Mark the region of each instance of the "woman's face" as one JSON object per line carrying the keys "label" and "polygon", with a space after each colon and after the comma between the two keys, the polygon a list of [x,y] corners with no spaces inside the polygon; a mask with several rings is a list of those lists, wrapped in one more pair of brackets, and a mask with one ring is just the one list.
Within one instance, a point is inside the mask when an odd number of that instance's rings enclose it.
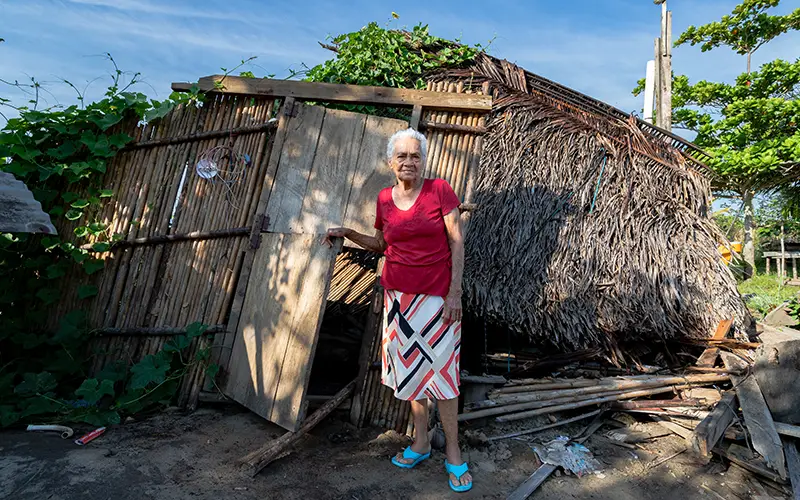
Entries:
{"label": "woman's face", "polygon": [[394,146],[394,151],[390,166],[394,172],[399,182],[413,182],[421,177],[423,167],[422,162],[420,144],[418,140],[412,137],[404,137],[396,140]]}

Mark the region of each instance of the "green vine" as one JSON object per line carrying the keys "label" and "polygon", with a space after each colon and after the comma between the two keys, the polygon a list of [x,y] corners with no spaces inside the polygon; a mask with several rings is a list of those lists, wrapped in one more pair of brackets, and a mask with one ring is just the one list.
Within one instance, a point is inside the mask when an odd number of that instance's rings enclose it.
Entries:
{"label": "green vine", "polygon": [[[459,40],[451,41],[430,35],[427,25],[418,24],[410,30],[398,30],[382,27],[375,21],[355,32],[342,34],[331,39],[329,44],[323,46],[335,52],[335,57],[304,72],[298,72],[294,75],[305,74],[306,80],[317,82],[419,89],[426,89],[425,76],[440,69],[461,67],[469,64],[484,47],[479,44],[473,47],[461,44]],[[335,107],[370,114],[397,116],[408,115],[408,110],[384,110],[367,106],[336,105]],[[393,13],[395,19],[400,17]]]}
{"label": "green vine", "polygon": [[[78,91],[78,105],[38,109],[40,86],[34,79],[27,85],[11,84],[29,92],[32,98],[28,105],[16,107],[0,96],[0,106],[12,107],[19,116],[8,119],[0,134],[0,170],[10,173],[27,185],[57,227],[64,227],[67,220],[75,225],[72,234],[42,235],[0,233],[0,279],[4,285],[0,291],[0,427],[22,422],[81,421],[97,425],[119,422],[125,415],[136,414],[154,405],[167,404],[176,392],[180,378],[196,365],[208,363],[209,349],[200,350],[194,359],[182,358],[193,339],[204,334],[205,325],[192,324],[185,334],[173,336],[161,352],[146,357],[136,364],[116,363],[89,379],[87,373],[94,354],[87,354],[91,335],[83,307],[64,316],[54,333],[44,322],[50,308],[60,299],[64,285],[63,278],[76,265],[89,275],[102,271],[105,261],[95,258],[92,252],[105,252],[121,234],[110,234],[110,229],[97,217],[104,204],[117,194],[101,184],[108,162],[133,139],[118,125],[138,121],[150,122],[166,116],[176,105],[197,103],[203,97],[195,93],[173,94],[165,101],[148,100],[144,94],[129,91],[138,81],[138,73],[128,78],[108,56],[114,67],[112,82],[102,99],[85,105],[83,95]],[[86,305],[99,292],[94,285],[79,285],[76,294]],[[92,251],[81,248],[88,242]],[[214,376],[215,366],[207,369]]]}

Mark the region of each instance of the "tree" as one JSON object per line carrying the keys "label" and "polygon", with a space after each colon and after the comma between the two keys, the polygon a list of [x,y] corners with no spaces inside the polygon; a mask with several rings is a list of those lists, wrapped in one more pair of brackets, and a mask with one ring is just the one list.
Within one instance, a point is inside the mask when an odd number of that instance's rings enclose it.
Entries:
{"label": "tree", "polygon": [[721,46],[730,47],[738,53],[747,56],[747,73],[751,72],[751,57],[759,48],[778,36],[790,30],[800,29],[800,8],[785,16],[776,16],[767,14],[768,9],[778,6],[780,0],[745,0],[735,7],[731,15],[726,15],[718,22],[713,22],[699,27],[691,26],[683,33],[675,43],[676,47],[688,42],[692,45],[701,44],[701,50],[705,52]]}
{"label": "tree", "polygon": [[[698,27],[690,26],[678,39],[676,46],[688,43],[692,45],[700,44],[703,51],[726,46],[747,57],[747,72],[739,76],[733,84],[702,81],[692,84],[687,76],[673,76],[673,122],[676,127],[697,132],[695,143],[713,156],[708,165],[714,170],[713,187],[720,194],[741,199],[744,205],[744,231],[743,252],[746,263],[744,273],[748,279],[755,270],[754,213],[753,201],[756,194],[767,194],[791,187],[800,179],[800,101],[800,59],[793,62],[777,60],[765,64],[756,72],[750,72],[750,60],[753,53],[778,36],[788,31],[800,29],[800,8],[785,16],[770,15],[766,12],[779,4],[779,0],[745,0],[720,21]],[[633,93],[641,93],[641,84]]]}

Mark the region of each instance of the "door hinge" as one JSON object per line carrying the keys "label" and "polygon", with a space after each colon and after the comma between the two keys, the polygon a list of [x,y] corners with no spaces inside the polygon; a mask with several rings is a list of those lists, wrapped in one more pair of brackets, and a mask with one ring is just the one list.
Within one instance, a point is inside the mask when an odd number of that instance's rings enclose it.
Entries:
{"label": "door hinge", "polygon": [[250,247],[253,249],[258,249],[260,245],[261,239],[261,234],[268,232],[270,220],[269,216],[264,214],[258,214],[255,219],[254,224],[254,228],[251,232],[250,241]]}

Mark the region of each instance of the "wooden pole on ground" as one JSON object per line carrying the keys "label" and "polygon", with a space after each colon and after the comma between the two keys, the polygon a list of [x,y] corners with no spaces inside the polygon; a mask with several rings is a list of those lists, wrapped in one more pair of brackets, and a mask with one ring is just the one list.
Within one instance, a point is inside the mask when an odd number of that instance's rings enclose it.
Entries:
{"label": "wooden pole on ground", "polygon": [[289,432],[240,459],[243,464],[243,471],[250,475],[254,476],[273,461],[287,453],[290,447],[297,443],[301,438],[335,409],[353,392],[356,381],[352,381],[321,407],[305,420],[297,432]]}

